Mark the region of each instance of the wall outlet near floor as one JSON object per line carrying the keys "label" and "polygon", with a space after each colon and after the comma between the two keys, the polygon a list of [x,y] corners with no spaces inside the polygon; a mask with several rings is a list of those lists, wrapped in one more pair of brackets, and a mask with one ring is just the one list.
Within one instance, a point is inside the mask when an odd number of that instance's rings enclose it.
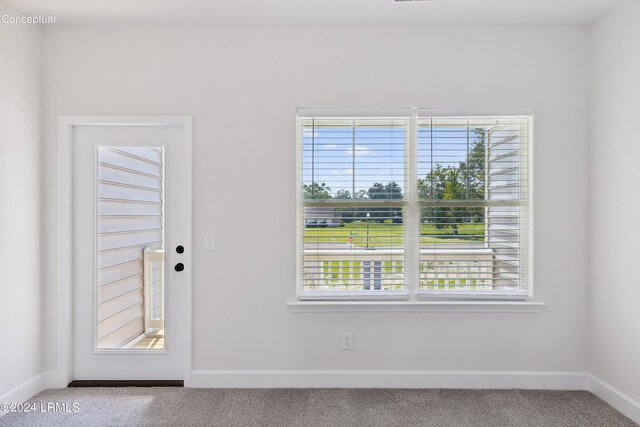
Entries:
{"label": "wall outlet near floor", "polygon": [[342,339],[341,346],[342,350],[352,350],[353,348],[353,334],[350,332],[343,332],[342,335]]}

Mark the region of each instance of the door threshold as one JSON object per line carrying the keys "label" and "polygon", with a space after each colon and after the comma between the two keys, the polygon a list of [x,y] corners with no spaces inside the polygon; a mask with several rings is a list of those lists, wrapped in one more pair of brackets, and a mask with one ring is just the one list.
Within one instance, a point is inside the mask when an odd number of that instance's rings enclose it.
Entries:
{"label": "door threshold", "polygon": [[69,388],[80,387],[184,387],[184,380],[73,380],[68,385]]}

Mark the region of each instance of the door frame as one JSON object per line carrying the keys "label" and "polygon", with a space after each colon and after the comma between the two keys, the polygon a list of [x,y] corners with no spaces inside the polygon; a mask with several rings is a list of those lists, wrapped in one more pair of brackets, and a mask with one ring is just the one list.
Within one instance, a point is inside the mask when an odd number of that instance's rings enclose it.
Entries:
{"label": "door frame", "polygon": [[[57,264],[58,268],[57,287],[58,320],[57,325],[57,378],[54,382],[56,387],[65,388],[72,379],[73,347],[73,271],[74,266],[73,253],[73,133],[74,127],[87,126],[171,126],[182,127],[184,133],[185,207],[185,247],[192,249],[192,117],[184,115],[173,116],[98,116],[62,115],[58,117],[58,212],[57,231],[58,249]],[[192,362],[192,250],[187,250],[184,256],[184,262],[189,267],[184,270],[184,321],[185,333],[178,345],[182,345],[184,350],[184,387],[191,387]]]}

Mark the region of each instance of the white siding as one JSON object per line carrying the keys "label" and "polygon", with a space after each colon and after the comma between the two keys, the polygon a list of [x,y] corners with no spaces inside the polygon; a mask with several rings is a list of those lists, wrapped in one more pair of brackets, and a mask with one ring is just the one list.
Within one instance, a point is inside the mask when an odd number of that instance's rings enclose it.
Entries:
{"label": "white siding", "polygon": [[[143,251],[146,246],[156,249],[162,248],[163,234],[162,202],[163,198],[162,168],[163,160],[161,150],[149,147],[99,147],[98,152],[98,224],[98,347],[103,348],[119,347],[144,332],[143,269]],[[158,306],[157,297],[154,297],[154,308]]]}
{"label": "white siding", "polygon": [[[515,201],[525,197],[522,181],[526,182],[526,170],[521,158],[522,152],[521,144],[525,144],[526,135],[522,135],[520,123],[509,124],[505,123],[488,130],[486,199],[492,201]],[[523,277],[522,272],[524,255],[521,244],[526,236],[522,234],[523,226],[522,219],[526,219],[526,212],[520,212],[522,208],[517,206],[486,207],[486,229],[488,246],[493,250],[495,258],[493,283],[497,285],[516,286]]]}

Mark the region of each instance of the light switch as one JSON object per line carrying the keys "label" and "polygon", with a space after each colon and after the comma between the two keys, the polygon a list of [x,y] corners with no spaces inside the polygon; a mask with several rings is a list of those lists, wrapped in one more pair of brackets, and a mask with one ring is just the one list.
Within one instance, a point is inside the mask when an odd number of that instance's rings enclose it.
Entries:
{"label": "light switch", "polygon": [[205,235],[204,242],[204,250],[207,251],[215,251],[216,249],[216,241],[215,234],[211,233]]}

